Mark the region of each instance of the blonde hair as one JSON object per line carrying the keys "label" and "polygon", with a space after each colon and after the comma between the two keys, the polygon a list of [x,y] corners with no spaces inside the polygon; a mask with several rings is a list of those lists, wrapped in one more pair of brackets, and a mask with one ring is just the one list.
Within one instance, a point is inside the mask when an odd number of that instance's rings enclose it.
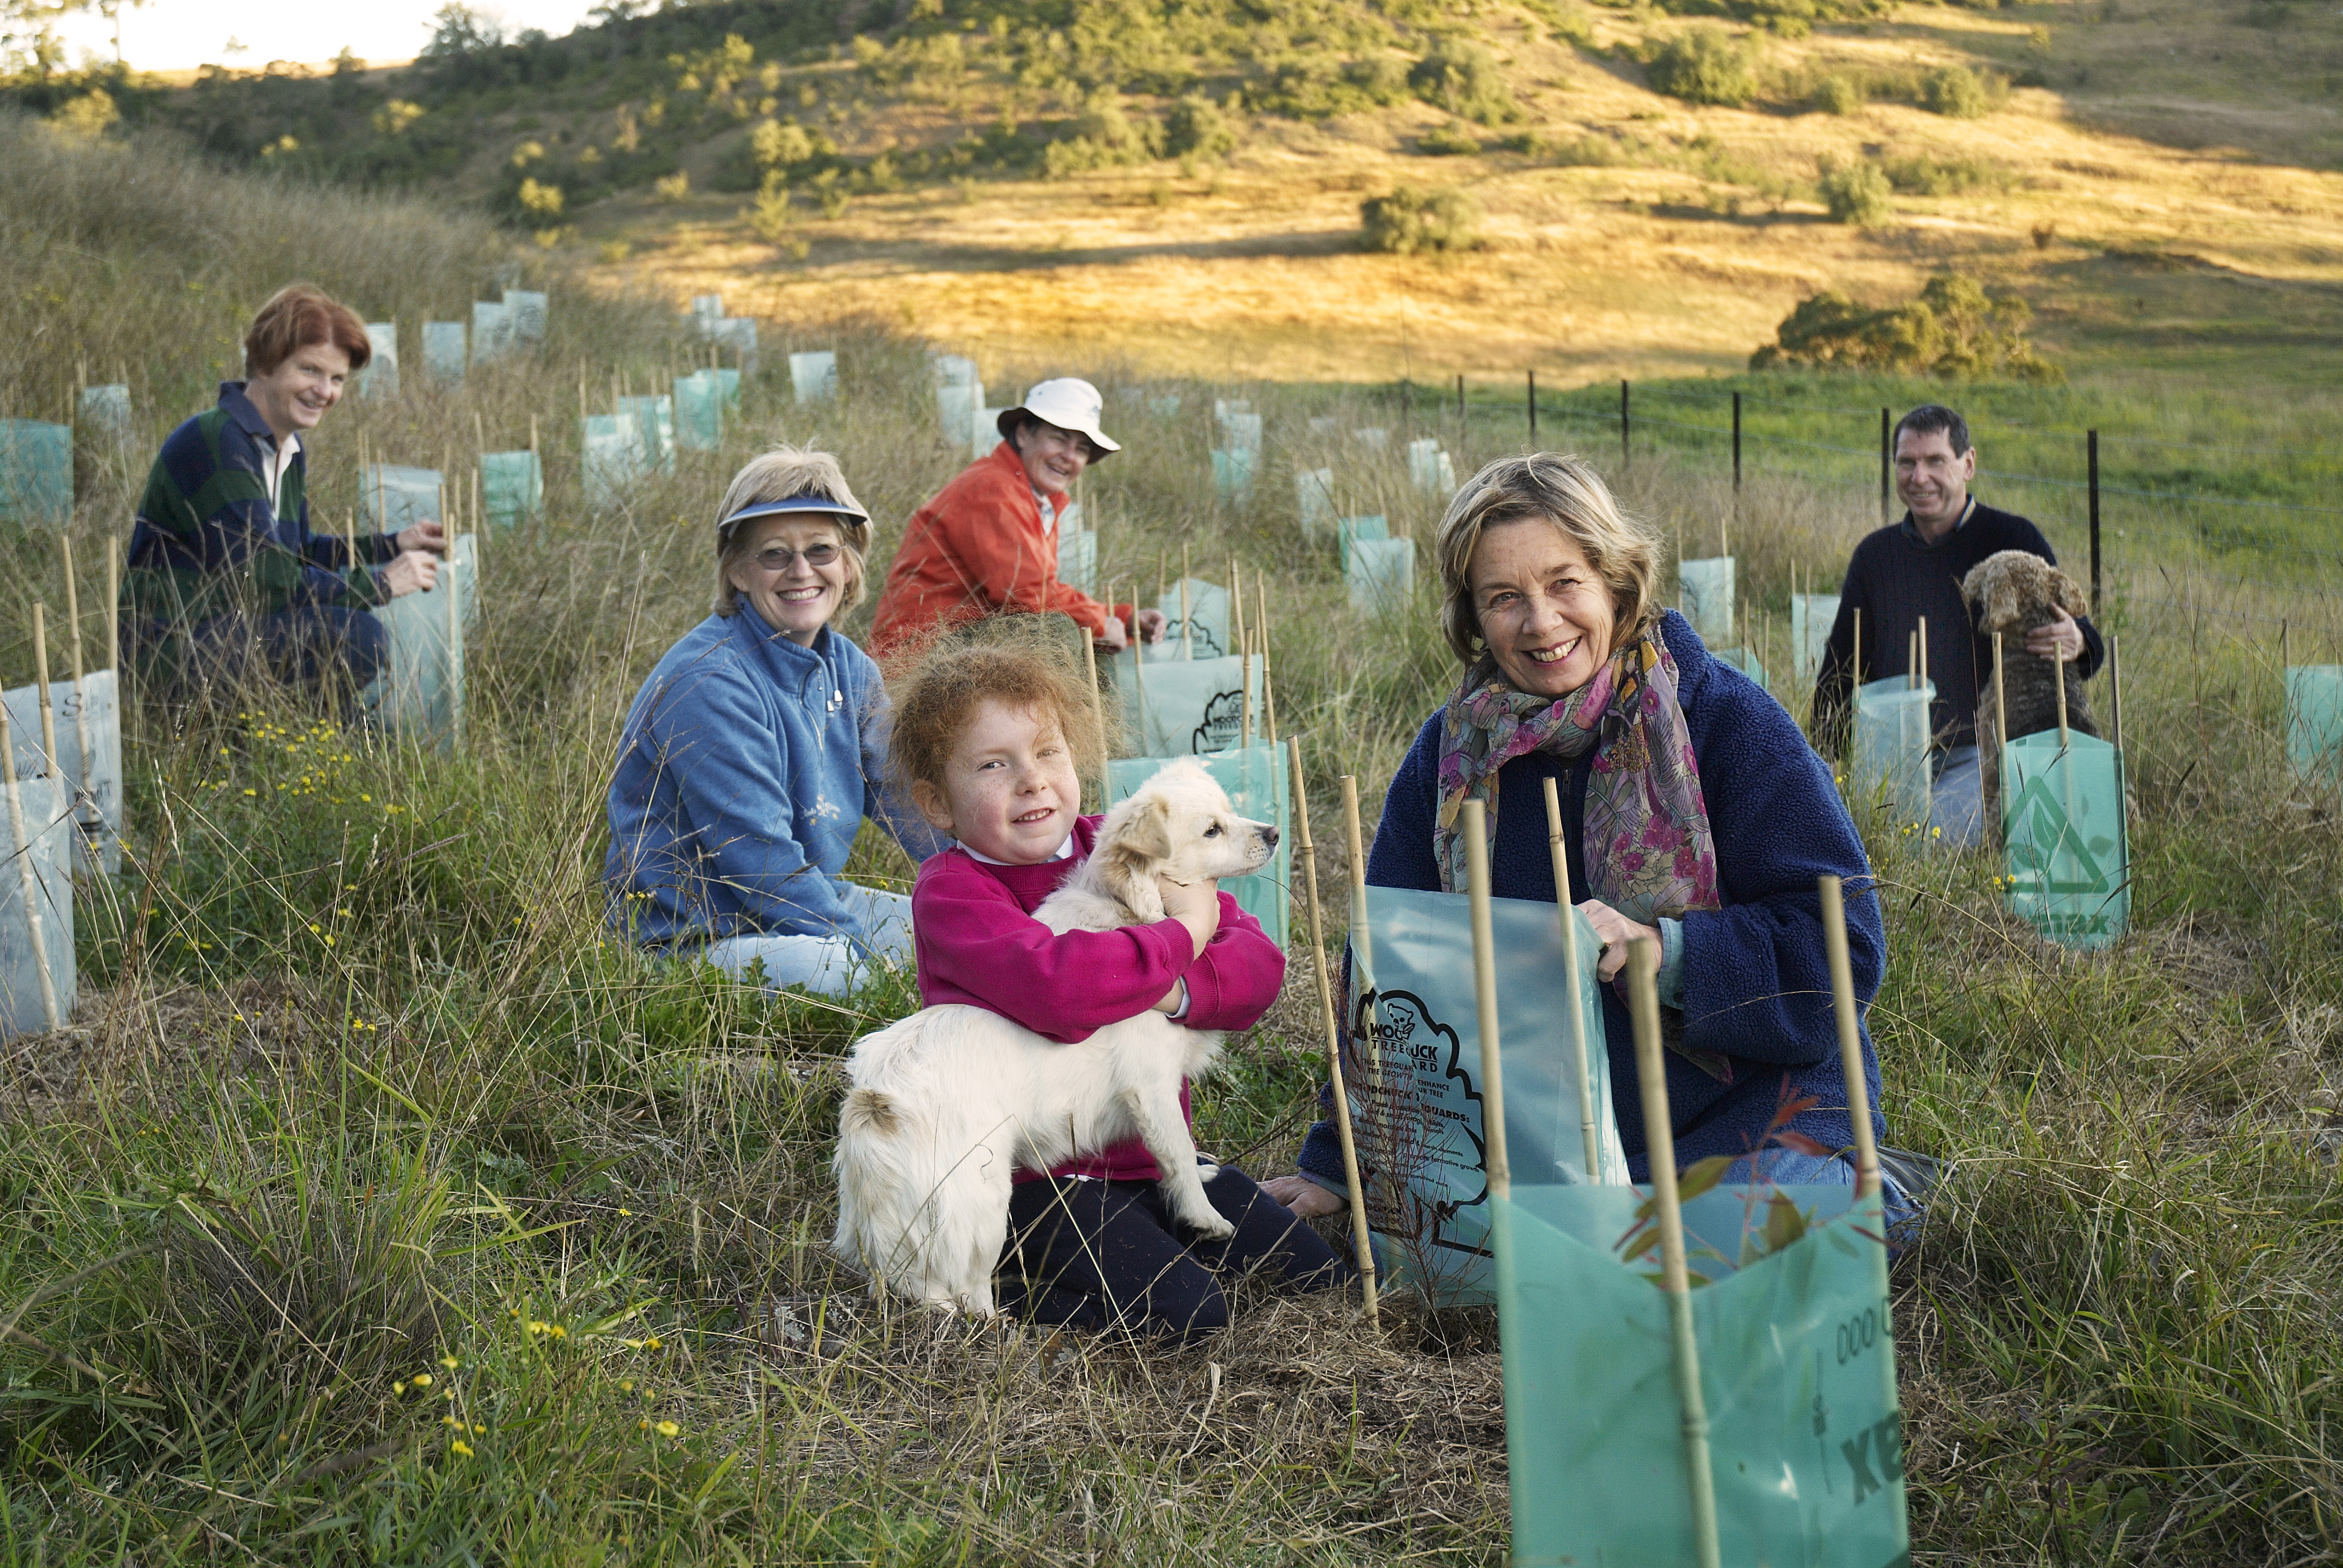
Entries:
{"label": "blonde hair", "polygon": [[[806,496],[820,496],[861,511],[833,454],[780,445],[751,459],[733,477],[717,512],[719,547],[713,614],[726,618],[738,612],[740,601],[730,575],[747,557],[754,528],[725,526],[724,519],[747,508]],[[830,618],[834,620],[860,603],[864,594],[870,526],[866,519],[830,513],[812,514],[837,524],[846,570],[845,590]]]}
{"label": "blonde hair", "polygon": [[985,701],[990,700],[1056,724],[1081,777],[1101,774],[1106,759],[1089,685],[1064,642],[1041,616],[1017,615],[988,618],[939,639],[925,650],[893,693],[889,770],[904,788],[920,781],[941,789],[950,756]]}
{"label": "blonde hair", "polygon": [[1485,649],[1469,578],[1469,564],[1483,532],[1490,528],[1529,519],[1544,519],[1578,547],[1612,592],[1615,616],[1614,645],[1643,632],[1664,611],[1657,598],[1661,543],[1645,525],[1624,512],[1591,465],[1575,457],[1540,453],[1491,462],[1457,491],[1438,528],[1436,551],[1443,588],[1442,629],[1453,652],[1468,665],[1484,657]]}

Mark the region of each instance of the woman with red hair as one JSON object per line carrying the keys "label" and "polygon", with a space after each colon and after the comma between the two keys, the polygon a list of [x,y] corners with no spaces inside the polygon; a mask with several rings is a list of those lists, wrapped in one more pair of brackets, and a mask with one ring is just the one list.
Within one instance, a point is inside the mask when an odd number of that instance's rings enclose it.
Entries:
{"label": "woman with red hair", "polygon": [[222,678],[233,682],[258,665],[280,678],[311,688],[347,680],[355,690],[372,682],[385,658],[386,635],[370,610],[396,597],[433,588],[445,538],[437,519],[421,521],[397,534],[361,537],[355,555],[341,537],[311,532],[306,492],[303,437],[341,397],[348,376],[367,365],[372,348],[358,316],[311,285],[282,288],[260,309],[245,338],[246,380],[221,384],[216,407],[181,423],[161,447],[138,509],[122,594],[124,653],[149,681],[187,691]]}

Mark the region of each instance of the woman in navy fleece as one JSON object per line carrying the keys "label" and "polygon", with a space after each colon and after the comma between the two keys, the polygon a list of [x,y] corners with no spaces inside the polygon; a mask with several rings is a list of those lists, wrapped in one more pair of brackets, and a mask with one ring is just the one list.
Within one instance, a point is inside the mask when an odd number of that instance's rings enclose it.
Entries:
{"label": "woman in navy fleece", "polygon": [[870,524],[831,455],[781,447],[753,459],[736,475],[718,511],[714,612],[669,650],[639,690],[627,719],[606,806],[611,837],[604,873],[612,924],[646,945],[696,952],[736,976],[760,966],[765,982],[843,995],[862,982],[872,960],[908,970],[913,960],[909,898],[848,881],[840,875],[864,817],[875,817],[917,860],[946,844],[881,785],[887,740],[884,692],[876,663],[830,624],[860,598]]}
{"label": "woman in navy fleece", "polygon": [[[1845,878],[1854,981],[1866,1007],[1883,977],[1884,929],[1864,849],[1829,775],[1785,710],[1741,672],[1712,658],[1683,617],[1657,604],[1658,541],[1623,514],[1594,471],[1578,459],[1539,455],[1492,463],[1457,494],[1439,530],[1444,633],[1465,668],[1456,695],[1426,722],[1392,783],[1366,868],[1372,885],[1462,892],[1461,801],[1479,798],[1490,808],[1492,893],[1500,898],[1554,900],[1542,781],[1554,778],[1563,803],[1572,898],[1604,942],[1597,974],[1614,982],[1634,939],[1656,939],[1673,1133],[1679,1161],[1734,1155],[1726,1181],[1749,1181],[1754,1158],[1771,1181],[1852,1182],[1851,1136],[1815,883],[1825,872]],[[1649,1175],[1633,1034],[1619,984],[1603,997],[1614,1112],[1635,1181]],[[1333,1213],[1344,1205],[1342,1156],[1331,1123],[1321,1121],[1306,1139],[1296,1172],[1263,1187],[1303,1215]],[[1815,1099],[1789,1125],[1797,1137],[1759,1149],[1785,1094]],[[1863,1059],[1872,1107],[1881,1105],[1876,1060],[1866,1034]],[[1891,1213],[1906,1207],[1891,1186]]]}

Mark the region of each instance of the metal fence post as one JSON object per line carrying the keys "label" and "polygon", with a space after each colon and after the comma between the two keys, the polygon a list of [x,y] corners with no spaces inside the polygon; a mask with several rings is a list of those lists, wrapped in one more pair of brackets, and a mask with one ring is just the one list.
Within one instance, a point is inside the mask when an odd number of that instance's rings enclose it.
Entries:
{"label": "metal fence post", "polygon": [[1461,430],[1466,414],[1465,400],[1464,376],[1461,372],[1456,378],[1457,407]]}
{"label": "metal fence post", "polygon": [[1537,432],[1537,412],[1535,378],[1534,368],[1527,370],[1527,407],[1528,430],[1532,444],[1534,445]]}
{"label": "metal fence post", "polygon": [[1885,527],[1891,520],[1891,507],[1893,458],[1891,437],[1891,409],[1884,407],[1880,409],[1879,443],[1880,460],[1879,477],[1879,504],[1881,524]]}
{"label": "metal fence post", "polygon": [[2099,605],[2102,579],[2101,558],[2101,512],[2098,433],[2094,427],[2087,432],[2088,514],[2091,596],[2095,611],[2102,611]]}
{"label": "metal fence post", "polygon": [[1628,466],[1630,459],[1630,398],[1629,381],[1623,377],[1620,383],[1620,405],[1622,455],[1623,468]]}
{"label": "metal fence post", "polygon": [[1732,394],[1732,443],[1733,485],[1736,497],[1742,489],[1743,475],[1743,448],[1742,393],[1736,391]]}

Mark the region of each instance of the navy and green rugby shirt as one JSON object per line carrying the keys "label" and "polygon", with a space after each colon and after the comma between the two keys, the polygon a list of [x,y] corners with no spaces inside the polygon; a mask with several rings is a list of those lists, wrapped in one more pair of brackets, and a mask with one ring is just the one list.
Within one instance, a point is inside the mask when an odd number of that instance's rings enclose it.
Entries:
{"label": "navy and green rugby shirt", "polygon": [[170,628],[233,614],[263,615],[302,608],[371,608],[388,598],[372,564],[387,563],[397,555],[394,536],[360,536],[355,563],[344,538],[311,532],[306,492],[306,451],[296,451],[272,506],[266,482],[276,446],[273,434],[239,382],[221,383],[216,407],[185,421],[166,438],[151,469],[132,536],[122,596],[125,640],[136,647],[151,647]]}

